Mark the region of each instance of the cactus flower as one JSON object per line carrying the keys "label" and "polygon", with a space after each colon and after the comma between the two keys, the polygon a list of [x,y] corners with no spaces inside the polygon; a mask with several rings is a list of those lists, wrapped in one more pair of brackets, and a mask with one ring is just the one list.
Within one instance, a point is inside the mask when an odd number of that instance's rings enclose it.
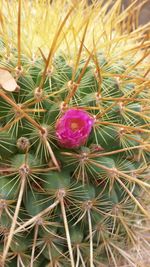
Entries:
{"label": "cactus flower", "polygon": [[91,131],[94,122],[94,118],[93,118],[85,111],[78,109],[68,109],[70,110],[66,111],[64,115],[59,119],[58,120],[56,124],[56,135],[58,139],[59,144],[64,147],[69,148],[76,148],[82,145],[84,145]]}

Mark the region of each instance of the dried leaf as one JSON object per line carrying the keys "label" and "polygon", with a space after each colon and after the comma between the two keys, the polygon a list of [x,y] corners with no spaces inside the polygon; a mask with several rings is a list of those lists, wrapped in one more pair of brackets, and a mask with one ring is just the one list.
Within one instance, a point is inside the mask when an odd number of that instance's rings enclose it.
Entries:
{"label": "dried leaf", "polygon": [[19,87],[16,82],[14,78],[10,73],[9,71],[2,69],[0,69],[0,86],[5,90],[9,92],[13,92],[19,89]]}

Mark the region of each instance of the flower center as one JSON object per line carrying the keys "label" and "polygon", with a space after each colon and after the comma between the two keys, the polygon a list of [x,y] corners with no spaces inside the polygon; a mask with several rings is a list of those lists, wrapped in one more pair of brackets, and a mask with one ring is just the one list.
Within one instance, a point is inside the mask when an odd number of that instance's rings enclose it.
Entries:
{"label": "flower center", "polygon": [[82,120],[78,119],[72,119],[70,122],[70,127],[72,131],[76,131],[80,129],[84,126],[84,122]]}
{"label": "flower center", "polygon": [[73,131],[78,129],[79,127],[80,126],[76,123],[75,122],[71,123],[71,128]]}

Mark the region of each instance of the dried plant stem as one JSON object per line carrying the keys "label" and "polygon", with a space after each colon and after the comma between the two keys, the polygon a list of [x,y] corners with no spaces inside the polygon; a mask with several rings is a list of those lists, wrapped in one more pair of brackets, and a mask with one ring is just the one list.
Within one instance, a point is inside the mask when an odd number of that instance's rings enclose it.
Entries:
{"label": "dried plant stem", "polygon": [[18,69],[22,68],[21,67],[21,0],[19,0],[18,9]]}
{"label": "dried plant stem", "polygon": [[53,152],[53,150],[52,150],[50,145],[46,138],[45,138],[44,142],[45,140],[45,144],[49,152],[51,157],[54,164],[60,172],[60,167]]}
{"label": "dried plant stem", "polygon": [[36,243],[38,235],[39,226],[37,223],[35,226],[34,238],[32,248],[32,252],[31,256],[30,267],[33,267],[34,261],[34,257],[36,245]]}
{"label": "dried plant stem", "polygon": [[150,214],[140,203],[132,193],[119,178],[115,178],[125,190],[131,198],[136,204],[138,207],[146,217],[150,219]]}
{"label": "dried plant stem", "polygon": [[93,244],[92,229],[92,225],[91,218],[90,209],[87,210],[88,217],[89,231],[90,245],[90,267],[94,267],[93,260]]}
{"label": "dried plant stem", "polygon": [[65,208],[64,201],[64,200],[62,196],[60,199],[61,210],[64,222],[64,224],[66,235],[68,246],[70,257],[71,263],[71,267],[75,267],[74,259],[73,254],[73,252],[71,244],[71,240],[69,230],[67,219]]}
{"label": "dried plant stem", "polygon": [[[122,127],[125,129],[135,131],[137,130],[137,128],[133,126],[124,125],[117,123],[119,124],[111,122],[104,121],[106,122],[103,121],[99,123],[101,124],[99,125],[108,125],[115,126],[119,128],[123,128]],[[138,128],[139,133],[140,132],[148,132],[149,134],[150,130],[144,129],[142,129],[142,127],[147,126],[149,125],[144,125]]]}
{"label": "dried plant stem", "polygon": [[[10,213],[7,207],[6,206],[5,210],[8,215],[11,219],[12,221],[13,219],[13,217]],[[18,222],[16,222],[16,225],[20,226],[21,224]]]}
{"label": "dried plant stem", "polygon": [[150,188],[150,184],[147,183],[141,180],[137,179],[137,178],[130,175],[124,173],[116,169],[113,169],[112,167],[112,169],[98,163],[93,161],[91,161],[92,164],[105,170],[109,172],[112,171],[116,174],[120,176],[121,177],[126,178],[128,181],[136,183],[142,187],[143,189],[148,188]]}
{"label": "dried plant stem", "polygon": [[89,63],[92,56],[91,53],[90,55],[85,63],[85,64],[80,74],[76,83],[74,83],[76,84],[72,83],[73,87],[72,85],[72,90],[70,92],[67,96],[65,100],[64,101],[64,105],[67,105],[73,97],[75,94],[77,90],[83,76]]}
{"label": "dried plant stem", "polygon": [[[123,148],[113,151],[106,152],[100,153],[94,153],[90,154],[89,158],[101,157],[115,154],[120,153],[125,151],[129,151],[129,150],[128,146],[127,148]],[[80,156],[80,154],[78,154],[67,152],[61,152],[62,155],[71,156],[76,157],[74,158],[79,158]],[[143,148],[143,149],[147,147],[149,145],[140,145],[131,147],[130,146],[130,150],[138,149]]]}
{"label": "dried plant stem", "polygon": [[88,20],[85,27],[83,34],[83,35],[79,49],[76,62],[75,65],[72,75],[72,81],[74,81],[77,69],[79,64],[82,51],[83,47],[86,34],[89,22],[89,20]]}
{"label": "dried plant stem", "polygon": [[59,204],[59,200],[56,200],[54,203],[47,208],[42,211],[26,222],[16,229],[15,234],[19,232],[23,229],[25,229],[25,228],[33,223],[36,223],[36,219],[37,220],[47,213],[54,208]]}
{"label": "dried plant stem", "polygon": [[3,254],[2,259],[2,263],[4,267],[5,267],[5,263],[8,251],[13,237],[15,228],[17,223],[17,219],[19,212],[20,208],[23,195],[26,182],[26,175],[24,175],[26,174],[22,175],[21,179],[21,183],[20,190],[17,203],[13,219],[12,223],[8,237],[5,248]]}
{"label": "dried plant stem", "polygon": [[86,266],[84,262],[83,258],[80,251],[79,247],[76,249],[78,249],[78,253],[81,260],[82,264],[83,267],[87,267]]}
{"label": "dried plant stem", "polygon": [[48,68],[51,63],[52,57],[56,47],[57,42],[59,37],[62,32],[62,30],[66,22],[70,15],[73,11],[75,7],[74,5],[69,11],[60,25],[53,40],[49,53],[48,58],[47,58],[45,67],[42,78],[40,83],[39,87],[41,90],[44,84],[45,79]]}
{"label": "dried plant stem", "polygon": [[77,252],[77,256],[76,263],[76,267],[78,267],[80,262],[79,248],[79,246],[78,244],[76,248]]}
{"label": "dried plant stem", "polygon": [[[121,152],[128,151],[129,151],[129,148],[122,148],[124,149],[119,149],[114,151],[101,153],[100,154],[96,154],[96,156],[104,156],[113,155]],[[136,149],[144,148],[143,149],[148,145],[140,145],[136,146],[130,147],[130,151]]]}

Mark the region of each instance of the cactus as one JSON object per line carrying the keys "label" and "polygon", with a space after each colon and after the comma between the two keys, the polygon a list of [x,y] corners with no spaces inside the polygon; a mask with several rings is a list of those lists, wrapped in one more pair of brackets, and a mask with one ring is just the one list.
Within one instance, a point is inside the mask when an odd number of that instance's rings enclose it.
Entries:
{"label": "cactus", "polygon": [[122,9],[122,1],[92,1],[91,5],[84,1],[69,1],[65,0],[45,1],[15,0],[11,1],[0,1],[0,217],[1,242],[0,267],[51,267],[96,267],[147,266],[143,256],[148,255],[149,247],[147,235],[150,221],[149,202],[150,128],[150,115],[149,66],[148,62],[150,44],[149,38],[150,23],[139,27],[138,19],[141,8],[146,1],[138,4],[135,0],[126,10]]}

